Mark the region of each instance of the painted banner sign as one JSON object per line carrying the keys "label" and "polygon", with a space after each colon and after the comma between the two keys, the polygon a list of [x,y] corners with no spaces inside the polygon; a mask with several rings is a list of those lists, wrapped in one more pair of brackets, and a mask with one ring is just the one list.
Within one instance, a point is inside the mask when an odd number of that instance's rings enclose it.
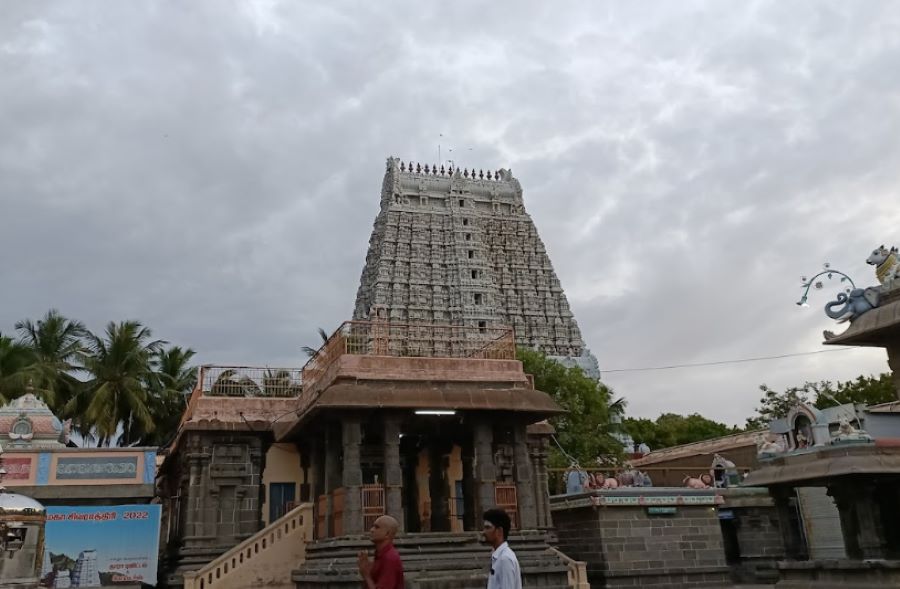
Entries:
{"label": "painted banner sign", "polygon": [[45,551],[41,580],[41,587],[113,587],[125,585],[156,585],[161,506],[157,504],[92,507],[47,507]]}

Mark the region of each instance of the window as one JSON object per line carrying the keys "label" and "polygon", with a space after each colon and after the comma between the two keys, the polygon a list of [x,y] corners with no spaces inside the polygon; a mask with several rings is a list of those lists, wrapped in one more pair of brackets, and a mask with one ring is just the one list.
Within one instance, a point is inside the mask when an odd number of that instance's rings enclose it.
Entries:
{"label": "window", "polygon": [[468,250],[467,255],[469,260],[474,258],[474,250]]}
{"label": "window", "polygon": [[483,302],[483,295],[480,293],[475,293],[474,296],[474,303],[477,305],[481,305]]}
{"label": "window", "polygon": [[470,241],[471,239],[471,233],[466,233],[465,235],[465,239],[466,241]]}
{"label": "window", "polygon": [[286,512],[288,503],[294,503],[296,496],[296,486],[294,482],[288,483],[270,483],[269,488],[269,524],[283,516]]}
{"label": "window", "polygon": [[479,276],[479,271],[474,269],[472,270],[471,271],[471,278],[473,279],[477,279]]}
{"label": "window", "polygon": [[467,218],[463,218],[462,222],[464,226],[468,226],[469,224],[469,219]]}
{"label": "window", "polygon": [[478,321],[478,326],[479,330],[482,334],[486,332],[486,321]]}
{"label": "window", "polygon": [[465,201],[462,199],[459,200],[459,205],[460,207],[464,207],[465,205]]}

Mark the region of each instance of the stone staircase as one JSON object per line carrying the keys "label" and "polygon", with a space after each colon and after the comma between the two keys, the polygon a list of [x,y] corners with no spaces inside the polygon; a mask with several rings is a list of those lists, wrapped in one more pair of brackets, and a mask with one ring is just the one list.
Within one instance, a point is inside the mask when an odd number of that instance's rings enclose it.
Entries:
{"label": "stone staircase", "polygon": [[[490,560],[490,548],[480,542],[480,533],[468,532],[464,533],[429,533],[404,535],[395,542],[404,564],[404,575],[407,589],[482,589],[486,586]],[[372,544],[365,535],[323,540],[310,543],[306,545],[306,562],[291,575],[297,589],[359,589],[360,579],[357,570],[357,555],[360,550],[368,550],[372,555]],[[511,534],[510,545],[518,557],[526,586],[553,589],[584,588],[577,580],[584,579],[584,564],[570,559],[550,547],[550,535],[539,531],[524,531]]]}
{"label": "stone staircase", "polygon": [[249,538],[197,570],[184,573],[184,589],[245,589],[249,588],[292,589],[291,571],[305,560],[307,543],[312,536],[313,522],[311,502],[296,507]]}

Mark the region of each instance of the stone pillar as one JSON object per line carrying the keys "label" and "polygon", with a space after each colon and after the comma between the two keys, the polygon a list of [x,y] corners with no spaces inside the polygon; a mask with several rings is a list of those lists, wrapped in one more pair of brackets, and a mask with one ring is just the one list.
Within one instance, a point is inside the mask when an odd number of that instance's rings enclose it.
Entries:
{"label": "stone pillar", "polygon": [[496,505],[495,495],[496,473],[493,454],[493,432],[491,423],[486,420],[477,420],[473,426],[473,440],[475,459],[475,480],[477,504],[476,511],[476,522],[480,521],[482,512]]}
{"label": "stone pillar", "polygon": [[845,551],[848,558],[853,559],[862,559],[862,553],[859,544],[859,534],[855,508],[855,503],[852,490],[845,485],[838,483],[833,483],[827,487],[827,493],[833,500],[838,511]]}
{"label": "stone pillar", "polygon": [[419,497],[417,475],[417,468],[419,460],[419,453],[418,448],[415,444],[411,444],[403,449],[404,466],[403,470],[405,498],[405,527],[407,531],[416,532],[421,532],[422,528],[422,522],[420,521],[419,504]]}
{"label": "stone pillar", "polygon": [[323,492],[326,496],[326,528],[328,537],[332,537],[334,533],[334,492],[341,484],[341,470],[340,465],[341,445],[336,438],[335,431],[331,424],[326,424],[324,435],[324,477]]}
{"label": "stone pillar", "polygon": [[385,513],[394,517],[399,522],[401,531],[405,530],[402,502],[403,474],[400,459],[400,415],[387,415],[384,419],[384,476],[385,498]]}
{"label": "stone pillar", "polygon": [[888,364],[892,371],[892,377],[896,396],[900,400],[900,343],[890,345],[886,346],[886,349],[888,357]]}
{"label": "stone pillar", "polygon": [[481,523],[480,514],[476,513],[477,507],[475,476],[475,460],[474,445],[471,438],[464,442],[461,447],[463,498],[463,507],[464,511],[463,522],[463,529],[466,531],[479,531],[481,528]]}
{"label": "stone pillar", "polygon": [[429,448],[429,486],[431,509],[431,532],[449,532],[451,528],[449,516],[449,487],[444,466],[444,457],[446,453],[446,443],[441,440],[434,440]]}
{"label": "stone pillar", "polygon": [[886,544],[884,530],[879,508],[875,495],[875,484],[866,483],[855,486],[854,499],[856,503],[856,512],[859,534],[859,546],[863,559],[884,559],[886,555]]}
{"label": "stone pillar", "polygon": [[804,554],[803,543],[796,525],[795,509],[790,500],[795,497],[794,488],[781,486],[771,488],[770,492],[773,497],[779,521],[786,556],[788,560],[800,560]]}
{"label": "stone pillar", "polygon": [[363,533],[363,524],[361,500],[362,475],[360,460],[360,447],[362,436],[360,418],[355,416],[345,416],[342,420],[342,442],[343,454],[342,485],[345,491],[343,522],[343,532],[346,535]]}
{"label": "stone pillar", "polygon": [[549,479],[547,467],[547,460],[549,444],[548,435],[536,435],[531,440],[529,447],[534,474],[534,486],[537,521],[537,528],[552,528],[552,520],[549,499]]}
{"label": "stone pillar", "polygon": [[514,440],[513,447],[517,501],[518,521],[520,529],[533,529],[537,527],[537,514],[535,498],[534,479],[530,454],[528,450],[526,424],[522,423],[514,425],[513,432]]}

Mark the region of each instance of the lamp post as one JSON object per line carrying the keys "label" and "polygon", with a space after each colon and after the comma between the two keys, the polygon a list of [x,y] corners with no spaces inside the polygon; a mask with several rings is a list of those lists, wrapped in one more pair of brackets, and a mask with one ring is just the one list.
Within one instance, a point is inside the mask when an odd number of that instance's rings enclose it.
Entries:
{"label": "lamp post", "polygon": [[852,279],[846,274],[840,271],[831,268],[829,263],[825,263],[822,271],[816,274],[811,278],[807,279],[805,276],[801,278],[802,284],[801,286],[804,290],[800,300],[795,303],[799,306],[807,307],[809,306],[807,302],[809,290],[814,286],[817,290],[823,288],[823,283],[820,281],[816,282],[816,279],[822,276],[826,276],[829,280],[834,279],[835,275],[840,276],[840,283],[849,282],[851,289],[856,289],[855,285]]}

